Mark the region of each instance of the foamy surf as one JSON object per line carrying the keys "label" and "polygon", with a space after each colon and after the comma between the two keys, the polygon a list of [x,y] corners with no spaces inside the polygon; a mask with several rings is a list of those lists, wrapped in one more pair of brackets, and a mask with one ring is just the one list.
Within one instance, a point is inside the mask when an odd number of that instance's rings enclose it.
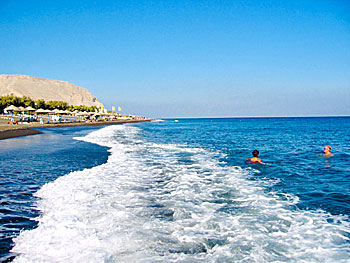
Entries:
{"label": "foamy surf", "polygon": [[219,162],[218,153],[203,149],[179,145],[150,143],[144,140],[140,128],[128,125],[107,127],[78,139],[110,147],[110,156],[107,163],[93,168],[70,173],[41,188],[35,195],[40,198],[37,206],[41,213],[38,227],[30,231],[25,231],[15,240],[16,244],[12,251],[18,254],[14,262],[349,262],[349,233],[350,227],[348,219],[340,216],[332,216],[322,211],[306,211],[296,209],[297,197],[287,194],[268,192],[264,186],[275,182],[250,180],[250,176],[257,171],[229,166]]}

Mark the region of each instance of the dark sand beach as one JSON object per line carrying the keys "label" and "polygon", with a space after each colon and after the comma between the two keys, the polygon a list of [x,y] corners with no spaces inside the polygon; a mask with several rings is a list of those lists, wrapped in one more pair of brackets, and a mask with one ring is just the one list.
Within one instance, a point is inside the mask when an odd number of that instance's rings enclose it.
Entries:
{"label": "dark sand beach", "polygon": [[2,139],[6,139],[11,138],[25,136],[30,135],[41,134],[41,132],[37,130],[30,128],[17,128],[19,129],[14,129],[0,130],[0,140]]}

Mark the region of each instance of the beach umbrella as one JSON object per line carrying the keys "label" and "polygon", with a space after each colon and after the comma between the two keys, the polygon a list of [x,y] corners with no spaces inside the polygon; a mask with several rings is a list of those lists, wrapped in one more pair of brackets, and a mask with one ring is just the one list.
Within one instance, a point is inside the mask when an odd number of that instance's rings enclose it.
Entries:
{"label": "beach umbrella", "polygon": [[20,113],[20,121],[22,121],[22,112],[25,111],[25,108],[21,106],[17,108],[19,109],[18,110]]}
{"label": "beach umbrella", "polygon": [[[49,115],[49,114],[54,112],[50,111],[52,110],[45,109],[47,110],[43,110],[44,115],[45,113]],[[48,117],[47,123],[50,123],[49,118],[49,116]]]}
{"label": "beach umbrella", "polygon": [[[66,110],[64,111],[66,115],[72,116],[73,112],[69,111],[70,110]],[[69,118],[69,122],[72,122],[71,118],[70,120]],[[66,118],[66,122],[68,120],[67,116]],[[74,118],[74,123],[75,121],[75,116]]]}
{"label": "beach umbrella", "polygon": [[39,108],[41,109],[36,110],[35,112],[39,114],[47,113],[46,112],[46,110]]}
{"label": "beach umbrella", "polygon": [[10,106],[5,108],[4,110],[7,111],[19,111],[19,108],[13,105]]}
{"label": "beach umbrella", "polygon": [[51,111],[52,113],[59,114],[60,112],[60,110],[59,109],[55,109]]}
{"label": "beach umbrella", "polygon": [[50,123],[50,113],[52,113],[54,112],[48,109],[47,109],[43,111],[45,112],[43,113],[47,113],[48,114],[47,123]]}
{"label": "beach umbrella", "polygon": [[43,124],[43,118],[42,114],[47,112],[45,110],[40,108],[41,109],[36,110],[35,113],[40,114],[40,124]]}
{"label": "beach umbrella", "polygon": [[82,119],[81,117],[85,115],[85,113],[83,112],[79,112],[74,115],[79,117],[78,120],[80,123]]}
{"label": "beach umbrella", "polygon": [[35,111],[35,109],[30,106],[29,106],[24,109],[27,111]]}
{"label": "beach umbrella", "polygon": [[19,111],[19,110],[16,106],[12,105],[4,109],[6,112],[11,111],[12,116],[11,117],[11,122],[14,122],[14,111]]}
{"label": "beach umbrella", "polygon": [[[66,115],[66,114],[65,110],[59,110],[59,112],[58,113],[62,115]],[[65,121],[67,121],[67,116],[64,117]],[[61,122],[61,119],[58,121]]]}
{"label": "beach umbrella", "polygon": [[28,112],[30,117],[29,120],[30,122],[31,120],[31,116],[30,112],[33,111],[37,111],[35,109],[30,106],[29,106],[25,108],[25,112],[26,110]]}

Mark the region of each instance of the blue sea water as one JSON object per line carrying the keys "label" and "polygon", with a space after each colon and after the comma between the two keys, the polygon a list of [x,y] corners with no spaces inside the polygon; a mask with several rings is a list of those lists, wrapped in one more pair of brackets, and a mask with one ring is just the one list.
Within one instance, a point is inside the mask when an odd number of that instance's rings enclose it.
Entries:
{"label": "blue sea water", "polygon": [[75,128],[65,128],[55,129],[53,128],[41,129],[44,134],[4,140],[0,140],[0,210],[0,261],[3,262],[11,261],[15,255],[9,252],[13,246],[13,238],[19,235],[20,231],[34,228],[37,224],[35,218],[39,216],[40,212],[35,207],[36,198],[32,195],[36,192],[46,183],[50,182],[72,171],[80,170],[98,165],[103,163],[107,160],[108,156],[107,148],[92,144],[88,144],[80,141],[72,140],[73,136],[84,136],[94,129],[83,127],[77,127]]}
{"label": "blue sea water", "polygon": [[[44,134],[0,141],[1,220],[0,225],[1,259],[18,262],[350,262],[350,201],[350,118],[344,117],[327,118],[244,118],[222,119],[182,119],[90,129],[80,128],[43,129]],[[258,149],[264,165],[248,165],[244,163],[254,149]],[[325,158],[322,151],[325,145],[331,145],[334,157]]]}

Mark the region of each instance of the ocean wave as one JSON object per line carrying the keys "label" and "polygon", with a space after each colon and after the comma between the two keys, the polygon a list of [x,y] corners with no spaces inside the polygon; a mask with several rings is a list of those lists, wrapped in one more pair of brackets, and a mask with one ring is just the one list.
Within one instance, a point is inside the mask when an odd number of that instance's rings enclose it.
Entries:
{"label": "ocean wave", "polygon": [[268,192],[264,186],[275,183],[264,180],[249,180],[256,170],[234,166],[221,165],[217,152],[181,145],[152,143],[144,140],[142,136],[142,128],[126,125],[107,127],[93,132],[86,136],[78,139],[108,147],[111,154],[105,164],[81,171],[70,173],[42,187],[35,195],[40,198],[37,207],[41,213],[38,227],[30,231],[25,231],[15,240],[16,244],[12,251],[18,254],[14,262],[278,262],[350,262],[349,219],[343,216],[334,216],[321,211],[307,211],[297,209],[295,205],[298,201],[298,197],[285,193]]}

